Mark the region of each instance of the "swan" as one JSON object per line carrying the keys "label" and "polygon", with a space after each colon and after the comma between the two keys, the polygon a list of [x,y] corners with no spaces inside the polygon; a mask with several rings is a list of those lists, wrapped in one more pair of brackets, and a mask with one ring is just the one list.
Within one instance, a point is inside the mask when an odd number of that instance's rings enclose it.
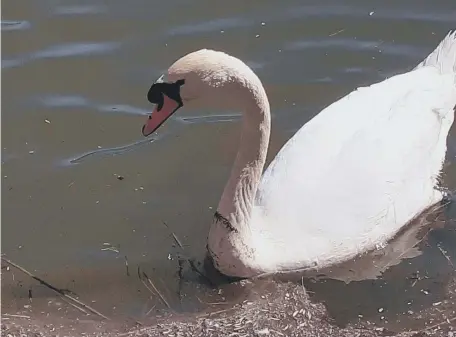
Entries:
{"label": "swan", "polygon": [[224,52],[205,49],[192,52],[175,61],[164,75],[151,85],[147,97],[155,106],[142,128],[142,134],[146,137],[153,133],[174,113],[183,106],[202,105],[212,109],[229,109],[243,112],[239,149],[213,219],[207,239],[207,250],[213,264],[219,272],[229,277],[248,278],[262,274],[314,270],[339,264],[366,252],[383,246],[417,216],[443,199],[444,193],[439,185],[439,177],[446,154],[446,140],[453,121],[456,102],[456,31],[450,31],[431,54],[412,70],[366,87],[360,87],[324,109],[306,124],[286,143],[263,173],[269,141],[271,124],[270,107],[265,90],[259,78],[244,62]]}

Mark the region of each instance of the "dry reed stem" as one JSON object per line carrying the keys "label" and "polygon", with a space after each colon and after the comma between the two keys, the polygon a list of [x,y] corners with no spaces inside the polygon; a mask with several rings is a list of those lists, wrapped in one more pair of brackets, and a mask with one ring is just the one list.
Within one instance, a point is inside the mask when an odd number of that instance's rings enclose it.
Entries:
{"label": "dry reed stem", "polygon": [[[153,294],[154,294],[156,293],[168,308],[171,309],[171,307],[167,300],[166,299],[157,288],[145,272],[141,272],[139,267],[138,268],[138,275],[140,279],[147,289]],[[153,292],[150,288],[149,288],[141,277],[141,273],[142,273],[142,275],[148,282],[152,287],[154,290]]]}
{"label": "dry reed stem", "polygon": [[439,250],[442,254],[447,260],[449,264],[452,268],[456,268],[455,267],[447,253],[441,248],[439,244],[436,245]]}
{"label": "dry reed stem", "polygon": [[15,263],[8,259],[2,256],[2,260],[30,277],[34,279],[45,286],[61,296],[76,303],[77,305],[73,303],[68,303],[76,307],[78,305],[103,318],[107,320],[111,320],[109,318],[90,306],[86,304],[67,294],[60,289],[59,289],[42,279],[36,276],[24,268]]}
{"label": "dry reed stem", "polygon": [[179,246],[183,251],[184,249],[183,245],[177,236],[173,231],[172,232],[170,228],[165,221],[164,223],[163,221],[163,223],[168,230],[170,230],[171,234],[173,237],[175,241]]}
{"label": "dry reed stem", "polygon": [[29,319],[32,317],[24,315],[12,314],[11,314],[6,313],[1,316],[5,317],[9,317],[20,318]]}
{"label": "dry reed stem", "polygon": [[443,325],[452,324],[450,323],[456,320],[456,316],[453,317],[445,320],[435,324],[422,329],[422,330],[417,331],[413,331],[414,334],[422,333],[423,332],[434,329]]}

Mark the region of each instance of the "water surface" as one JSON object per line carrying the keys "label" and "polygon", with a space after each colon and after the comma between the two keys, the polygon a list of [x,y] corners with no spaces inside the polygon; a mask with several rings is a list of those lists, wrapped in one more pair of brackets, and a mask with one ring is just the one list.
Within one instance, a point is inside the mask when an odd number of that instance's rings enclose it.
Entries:
{"label": "water surface", "polygon": [[[108,316],[143,320],[168,309],[157,297],[152,298],[137,277],[138,265],[161,288],[174,310],[198,310],[202,305],[195,295],[222,300],[217,291],[209,292],[187,266],[185,273],[187,281],[183,286],[178,278],[178,253],[202,260],[208,228],[236,151],[240,120],[238,111],[183,111],[169,121],[151,141],[141,138],[140,129],[151,107],[145,98],[148,88],[174,60],[191,51],[204,47],[227,51],[248,63],[262,79],[270,98],[273,121],[270,157],[275,155],[285,141],[324,107],[356,88],[413,68],[429,53],[455,24],[456,4],[453,0],[427,1],[406,0],[372,3],[361,1],[237,1],[223,2],[173,0],[157,3],[143,0],[117,1],[18,0],[2,2],[2,253],[37,275],[62,288],[67,288]],[[340,280],[309,282],[308,287],[316,293],[315,298],[326,303],[331,314],[342,324],[364,319],[386,324],[397,321],[401,328],[411,327],[413,319],[407,312],[421,310],[445,297],[445,284],[453,278],[453,269],[437,247],[444,249],[450,258],[455,258],[454,229],[451,224],[432,233],[424,253],[391,268],[377,281],[352,282],[347,287]],[[28,281],[17,272],[2,274],[2,309],[14,313],[29,304],[29,289],[37,311],[52,310],[52,293],[44,287]],[[450,189],[456,189],[456,131],[453,127],[449,141],[449,152],[444,181]],[[410,278],[417,274],[424,275],[412,288]],[[184,246],[183,252],[170,232],[174,232]],[[242,292],[232,290],[235,299]]]}

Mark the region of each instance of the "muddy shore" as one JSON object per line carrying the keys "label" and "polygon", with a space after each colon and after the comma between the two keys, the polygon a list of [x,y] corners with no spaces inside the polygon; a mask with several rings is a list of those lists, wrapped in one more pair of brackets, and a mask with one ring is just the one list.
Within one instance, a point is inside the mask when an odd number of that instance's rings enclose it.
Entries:
{"label": "muddy shore", "polygon": [[351,336],[394,336],[398,337],[413,336],[456,336],[456,316],[454,304],[456,297],[456,282],[453,281],[449,286],[447,299],[437,305],[415,314],[416,318],[425,321],[420,329],[405,332],[391,331],[368,322],[342,327],[337,327],[327,313],[323,305],[311,301],[304,287],[291,283],[274,284],[273,296],[252,292],[248,298],[234,307],[217,310],[212,308],[206,312],[188,315],[169,313],[151,323],[138,323],[136,327],[130,328],[123,323],[80,318],[74,320],[58,318],[44,314],[40,317],[31,317],[24,313],[2,315],[2,336],[140,336],[144,337],[149,336],[263,336]]}

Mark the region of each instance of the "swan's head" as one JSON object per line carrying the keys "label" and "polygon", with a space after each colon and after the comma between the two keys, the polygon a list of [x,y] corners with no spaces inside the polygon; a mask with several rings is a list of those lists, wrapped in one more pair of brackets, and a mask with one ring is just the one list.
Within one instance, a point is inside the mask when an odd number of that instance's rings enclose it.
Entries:
{"label": "swan's head", "polygon": [[223,52],[203,49],[184,56],[171,65],[166,75],[161,76],[150,88],[147,97],[149,101],[155,105],[153,111],[144,125],[142,130],[143,136],[148,136],[154,132],[172,115],[183,106],[197,105],[215,109],[242,109],[250,102],[256,101],[261,92],[265,96],[263,88],[259,79],[247,65],[240,60]]}

